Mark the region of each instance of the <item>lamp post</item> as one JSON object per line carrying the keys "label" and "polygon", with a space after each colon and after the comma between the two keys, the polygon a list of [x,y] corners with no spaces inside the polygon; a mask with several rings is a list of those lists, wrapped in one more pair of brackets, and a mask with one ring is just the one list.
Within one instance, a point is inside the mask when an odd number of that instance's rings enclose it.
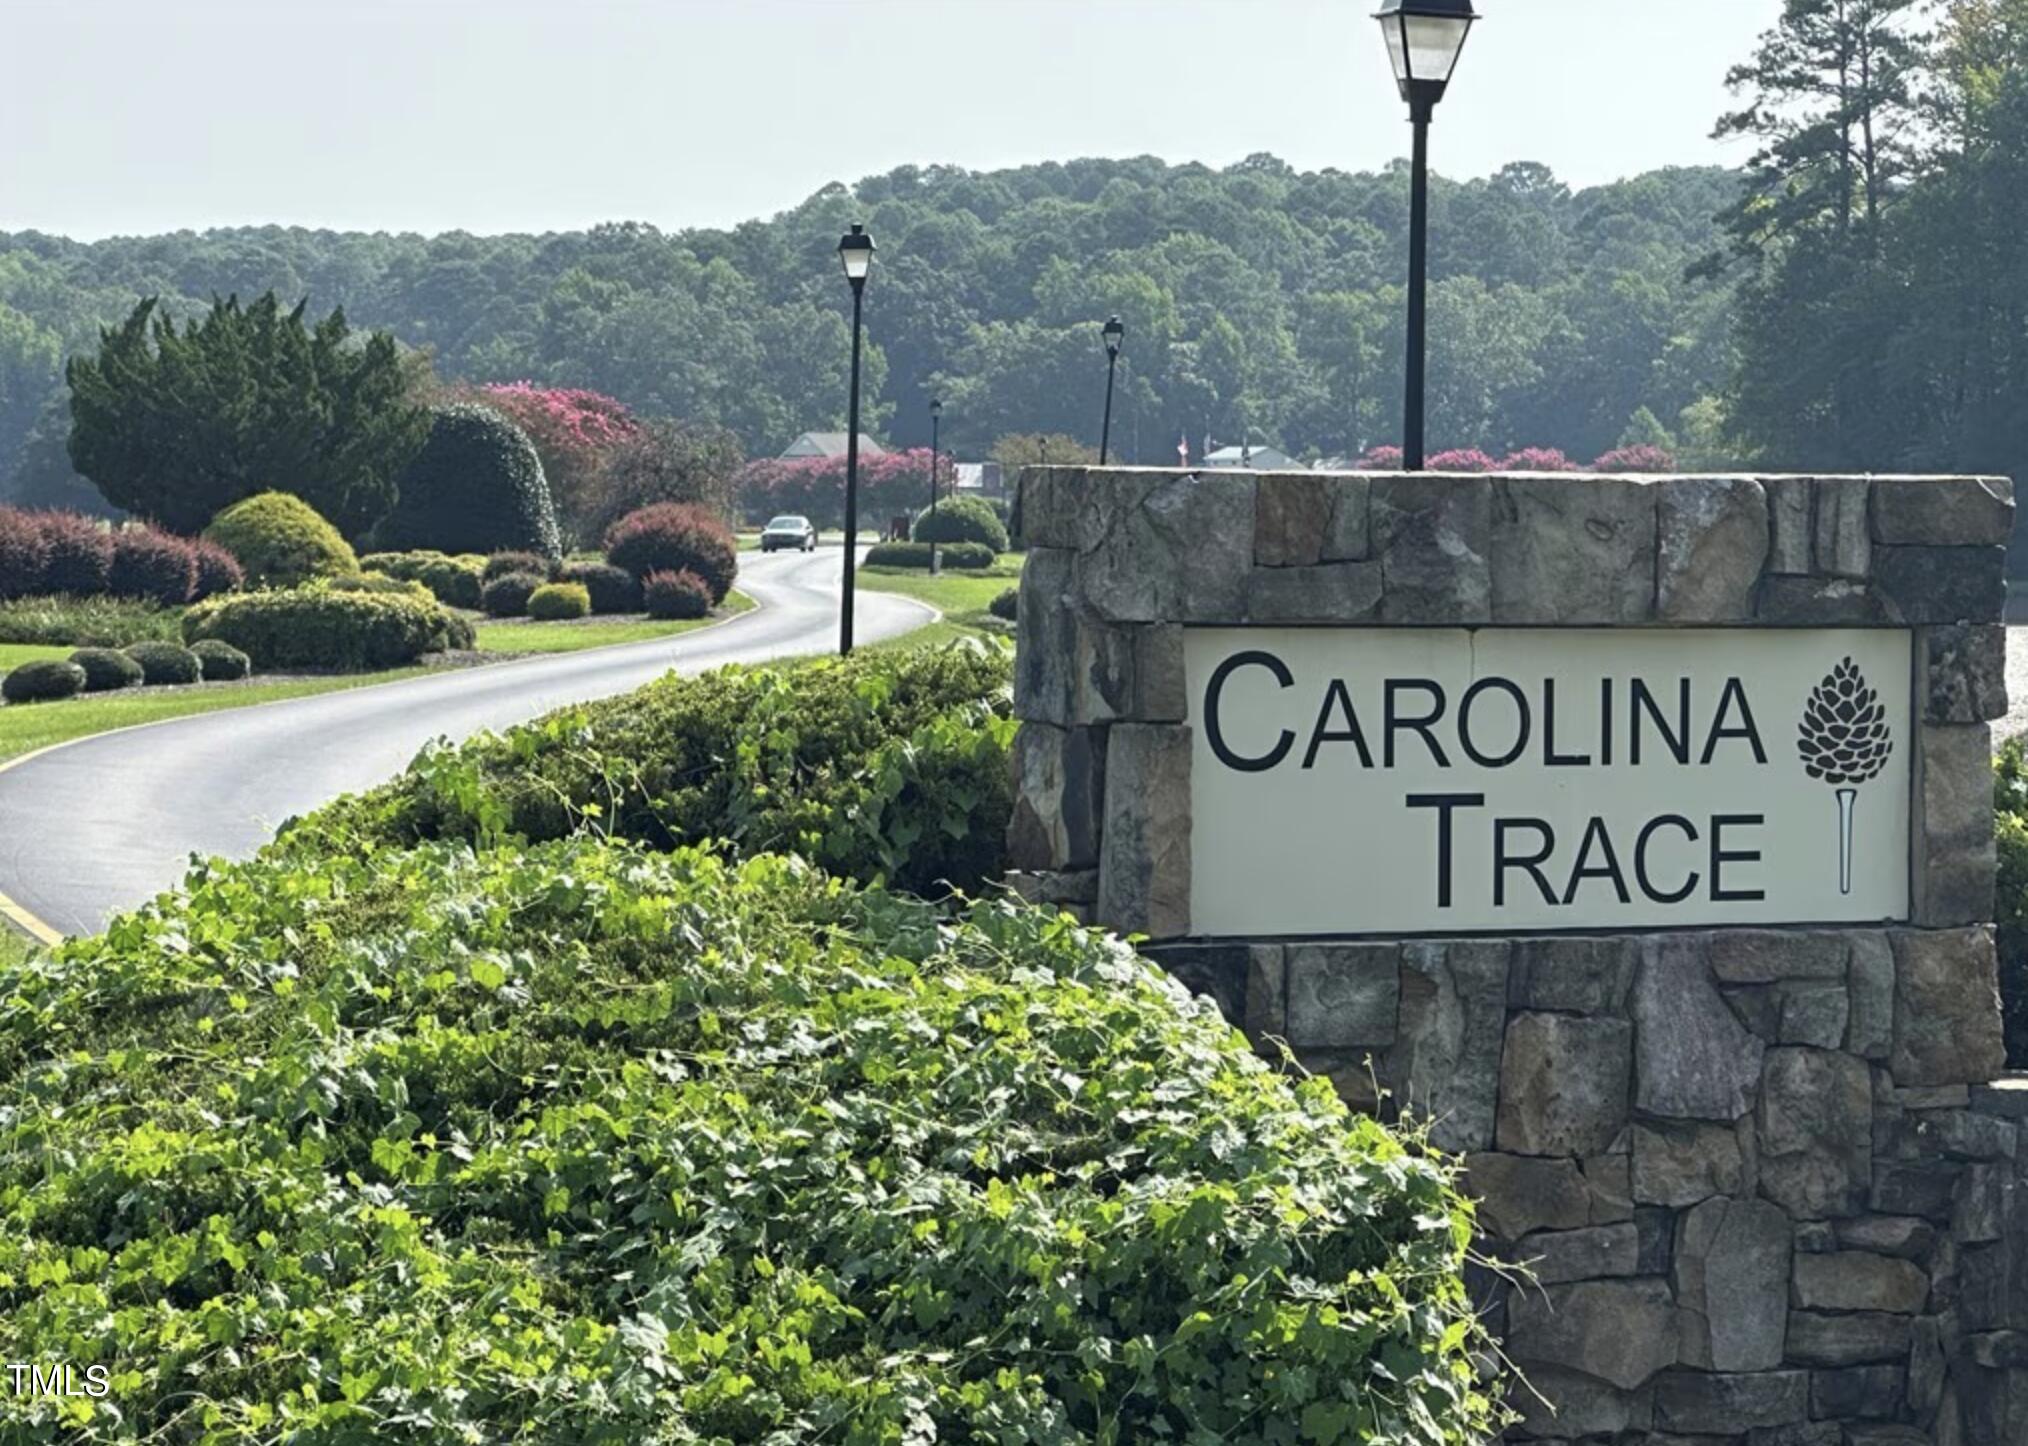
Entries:
{"label": "lamp post", "polygon": [[1102,333],[1108,360],[1108,375],[1102,432],[1100,466],[1108,465],[1109,457],[1109,440],[1113,406],[1116,368],[1120,357],[1125,329],[1121,320],[1116,314],[1105,323]]}
{"label": "lamp post", "polygon": [[872,265],[876,244],[861,224],[855,223],[839,243],[838,252],[853,295],[853,313],[847,451],[843,592],[841,611],[840,656],[850,655],[854,639],[854,592],[856,581],[857,491],[860,414],[863,294]]}
{"label": "lamp post", "polygon": [[940,421],[943,405],[940,399],[932,399],[929,409],[932,422],[932,444],[929,473],[929,486],[930,504],[929,511],[931,532],[930,573],[935,576],[939,571],[935,524],[939,489],[938,464],[940,445]]}
{"label": "lamp post", "polygon": [[1378,14],[1401,95],[1410,106],[1413,146],[1403,465],[1409,471],[1422,471],[1425,457],[1426,292],[1428,208],[1427,185],[1427,139],[1434,108],[1443,97],[1476,16],[1471,0],[1384,0]]}

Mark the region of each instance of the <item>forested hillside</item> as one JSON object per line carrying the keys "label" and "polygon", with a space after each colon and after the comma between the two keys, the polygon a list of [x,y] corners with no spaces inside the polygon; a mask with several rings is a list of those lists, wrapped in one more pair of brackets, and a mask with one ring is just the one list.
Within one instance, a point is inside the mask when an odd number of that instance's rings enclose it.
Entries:
{"label": "forested hillside", "polygon": [[[1301,174],[1265,155],[1222,170],[1143,159],[1077,161],[989,173],[914,167],[819,193],[787,213],[730,230],[667,234],[633,223],[549,236],[386,235],[257,228],[80,243],[32,233],[0,235],[0,474],[60,388],[61,362],[151,294],[185,317],[217,295],[278,292],[428,351],[444,379],[544,381],[604,390],[644,413],[726,423],[752,455],[772,455],[803,429],[842,427],[849,299],[832,251],[849,220],[866,220],[881,249],[867,308],[876,429],[899,445],[927,443],[927,396],[945,397],[945,440],[977,455],[1005,432],[1095,434],[1104,373],[1096,323],[1116,311],[1130,327],[1115,445],[1126,458],[1172,463],[1179,438],[1273,441],[1298,454],[1338,454],[1393,440],[1398,426],[1407,187],[1403,172]],[[1615,444],[1643,406],[1669,428],[1730,378],[1731,281],[1686,282],[1685,268],[1720,245],[1716,218],[1739,194],[1724,170],[1669,170],[1575,193],[1538,165],[1516,164],[1485,180],[1435,184],[1430,436],[1433,447],[1554,445],[1584,460]],[[59,465],[61,424],[52,412],[32,468]],[[1686,458],[1716,418],[1709,404],[1693,414]]]}

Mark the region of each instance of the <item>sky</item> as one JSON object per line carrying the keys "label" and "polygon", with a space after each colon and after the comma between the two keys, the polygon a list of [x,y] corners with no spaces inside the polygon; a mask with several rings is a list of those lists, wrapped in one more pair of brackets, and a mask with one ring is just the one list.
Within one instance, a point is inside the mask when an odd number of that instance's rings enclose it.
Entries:
{"label": "sky", "polygon": [[[0,230],[34,229],[83,239],[261,222],[369,230],[543,231],[638,219],[672,230],[770,216],[824,187],[914,162],[987,169],[1055,158],[1150,155],[1222,165],[1265,150],[1301,168],[1372,169],[1406,152],[1408,130],[1368,0],[0,0]],[[1778,13],[1780,0],[1478,0],[1482,15],[1432,133],[1432,166],[1448,175],[1484,175],[1513,160],[1542,161],[1579,186],[1669,165],[1740,161],[1740,150],[1708,139],[1726,97],[1722,78]]]}

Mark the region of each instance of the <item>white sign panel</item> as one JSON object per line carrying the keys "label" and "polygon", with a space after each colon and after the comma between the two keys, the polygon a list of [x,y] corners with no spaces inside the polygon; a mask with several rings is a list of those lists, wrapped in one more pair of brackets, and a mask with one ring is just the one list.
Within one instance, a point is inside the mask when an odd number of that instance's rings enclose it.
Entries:
{"label": "white sign panel", "polygon": [[1221,936],[1615,929],[1722,924],[1871,923],[1908,916],[1912,635],[1904,631],[1812,630],[1190,629],[1186,634],[1192,738],[1192,934]]}

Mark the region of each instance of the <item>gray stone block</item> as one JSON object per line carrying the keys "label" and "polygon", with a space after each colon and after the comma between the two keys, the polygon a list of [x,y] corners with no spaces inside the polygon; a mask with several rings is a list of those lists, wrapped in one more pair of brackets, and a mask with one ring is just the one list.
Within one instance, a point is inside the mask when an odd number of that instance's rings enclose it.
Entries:
{"label": "gray stone block", "polygon": [[1493,493],[1490,566],[1493,616],[1501,625],[1636,625],[1652,619],[1655,599],[1656,485],[1629,477],[1552,476],[1501,477]]}
{"label": "gray stone block", "polygon": [[1288,1024],[1290,1043],[1299,1049],[1379,1049],[1393,1044],[1397,1038],[1400,997],[1401,949],[1395,944],[1349,944],[1341,945],[1291,945],[1287,952]]}
{"label": "gray stone block", "polygon": [[1849,935],[1848,991],[1850,1007],[1846,1045],[1847,1051],[1870,1060],[1886,1060],[1892,1047],[1895,973],[1892,949],[1886,937],[1877,931],[1857,931]]}
{"label": "gray stone block", "polygon": [[1566,1230],[1584,1227],[1588,1223],[1591,1198],[1576,1161],[1479,1152],[1466,1158],[1466,1188],[1478,1202],[1478,1224],[1492,1239],[1514,1241],[1543,1230]]}
{"label": "gray stone block", "polygon": [[1871,1077],[1864,1062],[1850,1055],[1825,1049],[1786,1047],[1768,1050],[1757,1115],[1761,1192],[1800,1220],[1855,1215],[1863,1209],[1871,1183],[1873,1106]]}
{"label": "gray stone block", "polygon": [[1631,1221],[1569,1231],[1537,1233],[1522,1239],[1508,1254],[1509,1262],[1524,1266],[1536,1285],[1546,1286],[1590,1279],[1633,1277],[1638,1269],[1638,1230]]}
{"label": "gray stone block", "polygon": [[1638,944],[1632,937],[1525,938],[1515,941],[1509,998],[1513,1008],[1585,1013],[1619,1013],[1624,1011],[1638,956]]}
{"label": "gray stone block", "polygon": [[1823,1367],[1906,1361],[1910,1352],[1915,1320],[1909,1316],[1870,1312],[1830,1314],[1797,1310],[1788,1315],[1786,1355],[1790,1364]]}
{"label": "gray stone block", "polygon": [[1929,1278],[1913,1262],[1864,1252],[1847,1250],[1826,1254],[1797,1254],[1793,1261],[1793,1304],[1805,1310],[1845,1312],[1871,1312],[1914,1315],[1922,1312],[1929,1293]]}
{"label": "gray stone block", "polygon": [[2004,545],[2011,537],[2015,509],[2012,482],[2000,477],[1948,477],[1940,478],[1879,478],[1873,482],[1872,532],[1880,543],[1947,546]]}
{"label": "gray stone block", "polygon": [[1098,918],[1119,931],[1144,933],[1161,940],[1189,934],[1191,873],[1190,732],[1186,727],[1118,723],[1109,730],[1105,764],[1105,826],[1099,852]]}
{"label": "gray stone block", "polygon": [[1363,561],[1371,558],[1369,477],[1355,474],[1331,475],[1332,507],[1320,562]]}
{"label": "gray stone block", "polygon": [[1960,1246],[1982,1244],[2001,1240],[2015,1211],[2016,1183],[2012,1165],[2003,1163],[1977,1163],[1966,1166],[1957,1183],[1950,1229],[1952,1239]]}
{"label": "gray stone block", "polygon": [[1822,931],[1771,930],[1744,928],[1714,932],[1705,940],[1712,973],[1724,983],[1758,984],[1792,980],[1844,980],[1851,947],[1849,935]]}
{"label": "gray stone block", "polygon": [[1807,1420],[1809,1412],[1809,1373],[1800,1371],[1772,1371],[1747,1374],[1708,1374],[1675,1371],[1657,1381],[1655,1397],[1656,1424],[1659,1428],[1687,1433],[1716,1434],[1731,1440],[1744,1430],[1782,1426]]}
{"label": "gray stone block", "polygon": [[1997,990],[1993,934],[1988,927],[1942,930],[1895,930],[1890,934],[1897,970],[1895,1039],[1890,1061],[1896,1083],[1906,1086],[1980,1084],[1999,1076],[2005,1064]]}
{"label": "gray stone block", "polygon": [[1677,1230],[1672,1275],[1676,1301],[1682,1312],[1680,1363],[1706,1370],[1741,1372],[1770,1370],[1782,1365],[1788,1326],[1788,1282],[1792,1240],[1791,1223],[1781,1208],[1763,1201],[1718,1199],[1704,1201],[1684,1214]]}
{"label": "gray stone block", "polygon": [[1865,477],[1828,477],[1815,480],[1814,570],[1820,574],[1863,580],[1870,571],[1872,538],[1870,534],[1868,501],[1871,484]]}
{"label": "gray stone block", "polygon": [[1591,1221],[1595,1226],[1633,1220],[1634,1208],[1631,1187],[1631,1158],[1629,1153],[1591,1155],[1580,1163],[1591,1198]]}
{"label": "gray stone block", "polygon": [[1947,1376],[1947,1363],[1941,1322],[1935,1317],[1922,1317],[1914,1322],[1908,1356],[1909,1371],[1908,1392],[1910,1409],[1918,1419],[1928,1420],[1938,1408]]}
{"label": "gray stone block", "polygon": [[1384,474],[1369,479],[1372,554],[1380,560],[1384,577],[1383,620],[1403,624],[1480,624],[1492,621],[1489,555],[1492,485],[1486,477]]}
{"label": "gray stone block", "polygon": [[1913,922],[1937,927],[1988,922],[1995,917],[1995,847],[1991,731],[1986,723],[1955,726],[1928,725],[1921,728],[1917,796],[1920,812],[1914,835],[1915,853]]}
{"label": "gray stone block", "polygon": [[1663,1117],[1731,1121],[1748,1112],[1759,1077],[1766,1046],[1740,1024],[1713,984],[1700,936],[1657,935],[1644,938],[1630,1007],[1636,1027],[1636,1103],[1645,1114]]}
{"label": "gray stone block", "polygon": [[1373,562],[1343,562],[1317,565],[1257,568],[1251,576],[1248,593],[1248,615],[1255,624],[1350,624],[1371,621],[1381,605],[1381,566]]}
{"label": "gray stone block", "polygon": [[1883,1161],[1876,1158],[1872,1188],[1869,1195],[1869,1209],[1886,1214],[1919,1216],[1934,1221],[1947,1220],[1951,1212],[1955,1184],[1960,1167],[1953,1165]]}
{"label": "gray stone block", "polygon": [[2028,1072],[2016,1071],[1970,1089],[1968,1097],[1969,1107],[2005,1120],[2021,1121],[2028,1120]]}
{"label": "gray stone block", "polygon": [[1925,721],[1940,724],[1985,723],[2005,716],[2009,707],[2006,679],[2006,627],[1998,624],[1951,625],[1924,628],[1920,646],[1927,661]]}
{"label": "gray stone block", "polygon": [[1091,473],[1084,467],[1024,467],[1016,487],[1023,543],[1030,552],[1042,548],[1068,549],[1073,552],[1085,550],[1097,542],[1102,513],[1090,503]]}
{"label": "gray stone block", "polygon": [[1509,1393],[1508,1405],[1521,1415],[1519,1430],[1534,1439],[1573,1440],[1603,1436],[1617,1439],[1622,1432],[1644,1432],[1652,1423],[1652,1394],[1649,1390],[1623,1391],[1585,1374],[1545,1365],[1530,1371],[1526,1384],[1516,1383]]}
{"label": "gray stone block", "polygon": [[1837,1240],[1844,1246],[1920,1262],[1927,1259],[1936,1239],[1936,1228],[1921,1217],[1868,1215],[1836,1221]]}
{"label": "gray stone block", "polygon": [[1401,948],[1400,999],[1396,1040],[1380,1061],[1380,1077],[1404,1112],[1429,1124],[1431,1141],[1440,1149],[1459,1154],[1489,1149],[1493,1145],[1506,1014],[1510,945],[1505,941],[1410,942]]}
{"label": "gray stone block", "polygon": [[1744,1194],[1749,1187],[1744,1160],[1736,1131],[1730,1126],[1681,1123],[1640,1122],[1631,1131],[1631,1179],[1633,1199],[1638,1203],[1674,1207],[1690,1206],[1713,1196]]}
{"label": "gray stone block", "polygon": [[1258,954],[1280,961],[1281,946],[1224,943],[1208,944],[1153,944],[1143,951],[1193,993],[1210,998],[1233,1026],[1242,1027],[1247,1017],[1249,982]]}
{"label": "gray stone block", "polygon": [[1254,945],[1250,951],[1246,991],[1245,1031],[1257,1044],[1270,1038],[1285,1039],[1287,1027],[1286,998],[1286,951],[1279,945]]}
{"label": "gray stone block", "polygon": [[1747,1446],[1844,1446],[1844,1429],[1838,1422],[1798,1422],[1774,1427],[1760,1428],[1749,1431],[1744,1439]]}
{"label": "gray stone block", "polygon": [[1763,478],[1770,515],[1771,539],[1767,567],[1772,574],[1805,575],[1812,571],[1813,527],[1813,481],[1806,477],[1785,475]]}
{"label": "gray stone block", "polygon": [[1964,1109],[1937,1112],[1923,1117],[1926,1138],[1948,1158],[1969,1161],[2012,1160],[2019,1154],[2019,1136],[2016,1126],[2010,1121]]}
{"label": "gray stone block", "polygon": [[1334,492],[1328,477],[1312,473],[1269,473],[1258,476],[1256,487],[1254,542],[1254,562],[1258,567],[1311,567],[1320,561],[1333,510]]}
{"label": "gray stone block", "polygon": [[1845,985],[1837,983],[1793,983],[1780,986],[1777,993],[1779,1004],[1778,1042],[1785,1044],[1804,1045],[1827,1050],[1838,1050],[1845,1040],[1850,1010],[1849,999]]}
{"label": "gray stone block", "polygon": [[1900,620],[1914,624],[1991,623],[2002,619],[2006,597],[2003,547],[1901,546],[1879,545],[1875,550],[1874,575],[1876,588]]}
{"label": "gray stone block", "polygon": [[1789,576],[1769,574],[1761,583],[1755,606],[1755,621],[1767,627],[1810,627],[1874,626],[1898,622],[1901,618],[1889,600],[1867,582],[1844,578],[1817,576]]}
{"label": "gray stone block", "polygon": [[1634,1390],[1675,1363],[1678,1353],[1678,1317],[1666,1283],[1657,1279],[1582,1282],[1517,1293],[1510,1302],[1507,1347],[1525,1373],[1531,1363],[1563,1367],[1603,1380],[1622,1390]]}
{"label": "gray stone block", "polygon": [[1007,835],[1010,861],[1017,870],[1053,872],[1091,869],[1098,864],[1106,766],[1106,730],[1087,728],[1066,729],[1032,721],[1021,724],[1011,752],[1016,796]]}
{"label": "gray stone block", "polygon": [[1898,1414],[1905,1399],[1906,1369],[1904,1365],[1874,1364],[1811,1372],[1811,1411],[1814,1416],[1840,1420],[1889,1420]]}
{"label": "gray stone block", "polygon": [[1759,481],[1748,477],[1674,478],[1659,487],[1657,591],[1657,617],[1677,624],[1745,621],[1753,616],[1756,592],[1771,542],[1766,492]]}
{"label": "gray stone block", "polygon": [[1607,1151],[1627,1124],[1633,1044],[1633,1029],[1621,1020],[1523,1012],[1508,1024],[1501,1067],[1497,1140],[1502,1151],[1535,1155],[1585,1155]]}
{"label": "gray stone block", "polygon": [[1106,622],[1243,623],[1247,586],[1253,563],[1254,479],[1251,473],[1205,474],[1096,472],[1091,505],[1100,511],[1096,541],[1078,555],[1075,570],[1077,594],[1087,611]]}

